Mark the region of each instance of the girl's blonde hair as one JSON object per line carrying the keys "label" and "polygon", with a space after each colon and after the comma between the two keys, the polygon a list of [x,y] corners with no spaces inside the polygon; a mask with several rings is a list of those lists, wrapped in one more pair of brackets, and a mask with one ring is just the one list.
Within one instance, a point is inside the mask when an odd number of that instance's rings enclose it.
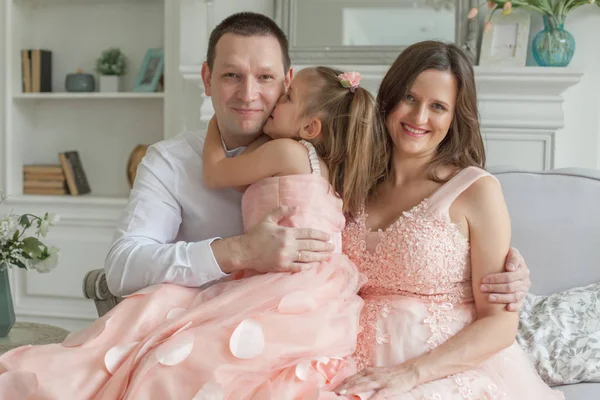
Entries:
{"label": "girl's blonde hair", "polygon": [[306,78],[307,96],[304,106],[304,116],[316,116],[321,120],[322,130],[320,137],[313,143],[318,154],[328,166],[330,181],[335,191],[342,197],[345,213],[355,215],[377,183],[386,175],[389,156],[383,129],[379,125],[373,96],[365,88],[356,87],[353,92],[348,88],[343,87],[338,76],[344,72],[332,68],[320,66],[303,70],[302,75]]}

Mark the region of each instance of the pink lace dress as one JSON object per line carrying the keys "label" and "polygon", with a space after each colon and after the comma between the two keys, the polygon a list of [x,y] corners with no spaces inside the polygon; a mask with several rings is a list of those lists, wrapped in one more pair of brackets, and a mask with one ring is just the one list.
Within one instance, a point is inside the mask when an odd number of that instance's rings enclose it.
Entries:
{"label": "pink lace dress", "polygon": [[[365,227],[366,216],[363,211],[354,221],[349,222],[343,234],[344,251],[369,279],[359,292],[365,301],[361,321],[362,331],[359,335],[357,350],[355,356],[359,369],[369,366],[393,366],[427,352],[443,343],[475,320],[476,315],[471,284],[471,273],[468,242],[450,220],[448,209],[453,201],[476,180],[489,174],[480,169],[472,167],[461,171],[431,196],[404,214],[385,231],[369,232]],[[540,379],[523,352],[516,343],[490,358],[476,369],[424,384],[394,399],[399,400],[460,400],[477,399],[548,400],[564,398],[560,392],[552,390]]]}
{"label": "pink lace dress", "polygon": [[282,224],[297,227],[311,227],[331,233],[336,250],[332,259],[312,269],[298,273],[245,274],[244,278],[216,284],[205,290],[166,284],[150,286],[128,297],[116,307],[85,330],[71,334],[63,343],[44,346],[24,346],[0,356],[0,400],[83,400],[87,399],[120,400],[208,400],[329,399],[338,397],[331,391],[346,377],[355,372],[354,363],[345,359],[355,351],[362,300],[357,294],[363,280],[356,267],[341,251],[341,232],[345,224],[341,200],[335,195],[329,182],[320,176],[318,160],[313,148],[307,143],[314,174],[267,178],[249,187],[244,196],[242,205],[245,228],[253,227],[268,212],[280,205],[298,206],[298,212]]}

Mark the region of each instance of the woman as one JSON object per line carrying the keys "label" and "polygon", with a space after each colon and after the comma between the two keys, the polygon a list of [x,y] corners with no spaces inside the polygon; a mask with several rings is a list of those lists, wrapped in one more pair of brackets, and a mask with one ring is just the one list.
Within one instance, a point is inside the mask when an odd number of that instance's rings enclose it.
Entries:
{"label": "woman", "polygon": [[547,400],[563,398],[562,394],[547,387],[538,376],[514,340],[518,324],[518,315],[487,301],[478,283],[483,276],[502,271],[510,240],[510,220],[498,181],[484,170],[485,156],[478,118],[476,91],[472,66],[459,48],[451,44],[429,41],[410,46],[397,59],[383,79],[377,99],[380,114],[389,138],[390,158],[388,174],[378,185],[357,217],[347,225],[343,238],[345,252],[369,279],[360,292],[364,301],[356,358],[360,372],[349,378],[335,391],[341,395],[358,395],[364,399],[508,399]]}

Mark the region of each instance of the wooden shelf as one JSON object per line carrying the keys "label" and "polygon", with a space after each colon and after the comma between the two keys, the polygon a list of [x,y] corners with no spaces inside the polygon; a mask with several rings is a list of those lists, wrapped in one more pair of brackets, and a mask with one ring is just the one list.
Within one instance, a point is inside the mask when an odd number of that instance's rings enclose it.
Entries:
{"label": "wooden shelf", "polygon": [[53,92],[49,93],[20,93],[13,96],[14,100],[108,100],[131,99],[138,99],[142,100],[147,99],[161,100],[164,99],[164,92],[154,92],[150,93],[140,92],[118,92],[112,93],[90,92],[85,93],[67,92]]}
{"label": "wooden shelf", "polygon": [[72,5],[88,5],[107,4],[148,3],[159,3],[164,1],[162,0],[12,0],[17,4],[24,4],[34,6],[44,6],[65,5],[63,4]]}

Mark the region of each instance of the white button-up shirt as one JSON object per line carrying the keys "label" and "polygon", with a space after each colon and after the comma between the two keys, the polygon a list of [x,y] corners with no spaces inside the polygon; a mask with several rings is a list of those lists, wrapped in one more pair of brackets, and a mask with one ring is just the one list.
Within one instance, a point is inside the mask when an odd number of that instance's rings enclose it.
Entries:
{"label": "white button-up shirt", "polygon": [[[226,276],[216,262],[210,244],[215,238],[235,236],[242,233],[241,194],[233,189],[215,190],[207,188],[204,184],[202,173],[202,155],[205,133],[182,133],[174,138],[162,141],[149,147],[137,170],[136,178],[126,207],[117,228],[113,244],[105,261],[105,269],[109,290],[116,295],[128,294],[147,286],[159,283],[172,283],[188,286],[201,286]],[[227,152],[229,157],[239,153],[242,149],[235,149]]]}

